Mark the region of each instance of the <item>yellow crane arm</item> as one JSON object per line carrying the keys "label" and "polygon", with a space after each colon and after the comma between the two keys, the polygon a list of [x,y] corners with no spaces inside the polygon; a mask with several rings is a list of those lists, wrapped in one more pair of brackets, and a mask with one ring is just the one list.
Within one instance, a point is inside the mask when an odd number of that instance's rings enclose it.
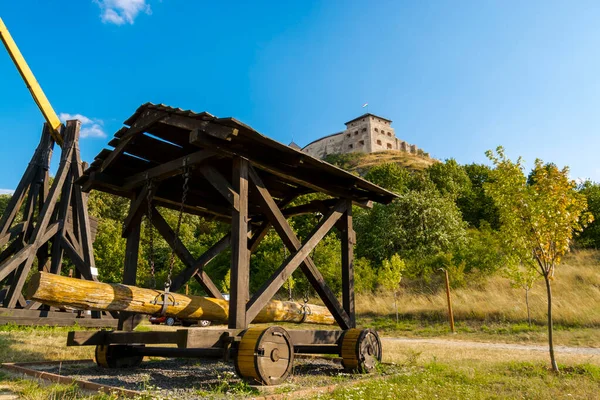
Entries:
{"label": "yellow crane arm", "polygon": [[51,129],[51,134],[57,144],[62,145],[63,140],[60,132],[62,124],[34,76],[1,18],[0,19],[0,37],[10,56],[39,108]]}

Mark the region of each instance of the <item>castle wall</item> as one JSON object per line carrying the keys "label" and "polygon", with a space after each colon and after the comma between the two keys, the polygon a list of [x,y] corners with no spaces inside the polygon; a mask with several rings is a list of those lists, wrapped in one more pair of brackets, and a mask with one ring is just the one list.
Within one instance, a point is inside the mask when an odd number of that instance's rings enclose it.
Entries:
{"label": "castle wall", "polygon": [[391,126],[391,121],[376,116],[371,114],[365,114],[364,116],[346,123],[346,129],[342,132],[324,137],[313,142],[304,147],[302,150],[314,157],[323,158],[330,154],[342,154],[356,152],[370,153],[389,150],[398,150],[416,154],[418,150],[417,145],[411,145],[397,138],[394,130]]}

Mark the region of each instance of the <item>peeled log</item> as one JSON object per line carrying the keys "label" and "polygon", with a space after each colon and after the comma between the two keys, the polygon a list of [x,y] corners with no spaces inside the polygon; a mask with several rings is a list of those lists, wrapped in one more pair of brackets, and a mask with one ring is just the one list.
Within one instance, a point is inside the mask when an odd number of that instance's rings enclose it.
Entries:
{"label": "peeled log", "polygon": [[[120,284],[111,284],[66,277],[44,272],[40,272],[32,276],[28,288],[27,299],[39,302],[50,306],[61,307],[69,307],[81,310],[112,311],[125,311],[134,313],[151,315],[160,313],[162,305],[151,304],[156,300],[163,301],[162,291],[142,288]],[[177,305],[169,305],[165,315],[188,320],[208,320],[218,322],[227,322],[229,313],[229,301],[206,297],[184,295],[172,292],[170,299],[175,301]],[[307,305],[310,311],[305,318],[303,304],[271,300],[252,322],[256,323],[277,322],[302,322],[320,324],[334,324],[334,318],[326,307],[314,305]]]}

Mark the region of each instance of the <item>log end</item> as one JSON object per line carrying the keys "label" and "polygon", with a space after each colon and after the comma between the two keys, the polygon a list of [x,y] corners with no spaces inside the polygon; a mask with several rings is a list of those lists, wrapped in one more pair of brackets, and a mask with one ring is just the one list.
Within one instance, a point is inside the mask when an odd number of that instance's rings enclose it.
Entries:
{"label": "log end", "polygon": [[27,289],[26,298],[28,300],[32,300],[40,285],[41,278],[42,272],[38,272],[31,276]]}

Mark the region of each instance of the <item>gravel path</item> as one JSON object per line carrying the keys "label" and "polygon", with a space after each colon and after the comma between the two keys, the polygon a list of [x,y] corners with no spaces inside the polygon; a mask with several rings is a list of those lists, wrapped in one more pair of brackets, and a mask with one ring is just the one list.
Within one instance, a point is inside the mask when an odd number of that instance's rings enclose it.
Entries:
{"label": "gravel path", "polygon": [[[548,347],[543,345],[515,344],[503,343],[492,343],[468,341],[439,339],[407,338],[403,338],[381,337],[382,341],[435,344],[441,345],[468,348],[474,348],[498,350],[532,351],[548,352]],[[600,355],[600,348],[582,347],[554,346],[554,348],[557,353],[587,355]]]}
{"label": "gravel path", "polygon": [[[240,385],[241,381],[236,375],[233,364],[212,360],[184,359],[155,359],[144,361],[139,368],[112,370],[101,368],[90,362],[75,364],[30,366],[35,369],[89,381],[104,385],[142,391],[160,398],[186,400],[203,398],[240,397],[252,395],[247,386]],[[361,378],[361,375],[346,374],[339,363],[324,359],[297,359],[294,363],[294,371],[284,384],[278,386],[273,389],[265,388],[265,395],[274,390],[280,393],[350,381]],[[255,390],[255,395],[259,393]]]}

